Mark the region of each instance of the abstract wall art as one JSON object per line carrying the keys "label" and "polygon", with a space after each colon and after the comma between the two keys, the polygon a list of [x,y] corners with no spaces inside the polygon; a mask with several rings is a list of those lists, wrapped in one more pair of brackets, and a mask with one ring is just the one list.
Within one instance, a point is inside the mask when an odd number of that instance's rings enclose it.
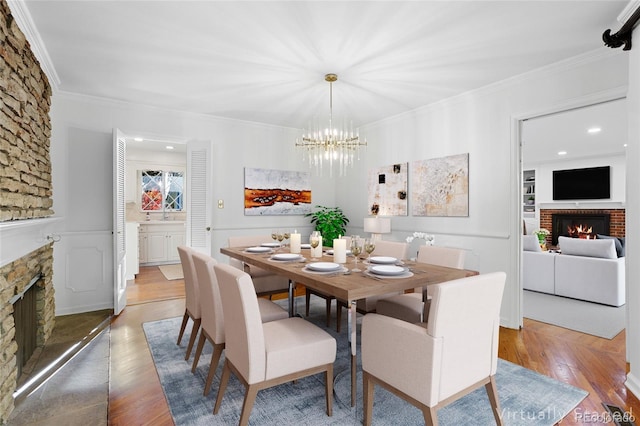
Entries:
{"label": "abstract wall art", "polygon": [[411,166],[412,198],[411,196],[412,215],[417,216],[469,217],[469,153],[413,162]]}
{"label": "abstract wall art", "polygon": [[310,172],[289,171],[255,168],[245,168],[244,201],[244,211],[246,216],[273,215],[301,215],[311,212]]}
{"label": "abstract wall art", "polygon": [[373,215],[390,216],[406,216],[408,213],[408,185],[407,181],[408,177],[408,163],[399,163],[369,170],[368,179],[368,207],[369,213]]}

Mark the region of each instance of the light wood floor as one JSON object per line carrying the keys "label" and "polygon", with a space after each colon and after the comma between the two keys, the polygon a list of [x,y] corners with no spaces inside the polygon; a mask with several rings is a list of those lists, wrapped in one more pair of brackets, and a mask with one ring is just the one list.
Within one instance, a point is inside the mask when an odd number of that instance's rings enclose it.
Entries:
{"label": "light wood floor", "polygon": [[[522,330],[501,328],[500,336],[499,357],[588,391],[589,395],[577,408],[562,421],[563,425],[586,424],[584,414],[593,419],[606,411],[601,403],[613,404],[640,416],[640,403],[624,386],[627,369],[625,358],[625,331],[611,340],[596,337],[526,319]],[[184,311],[184,284],[182,280],[167,281],[155,266],[142,268],[128,297],[130,304],[112,323],[111,336],[111,371],[109,405],[109,425],[149,424],[158,425],[169,425],[173,424],[146,341],[141,325],[145,322],[182,315]],[[167,330],[177,335],[179,330]]]}

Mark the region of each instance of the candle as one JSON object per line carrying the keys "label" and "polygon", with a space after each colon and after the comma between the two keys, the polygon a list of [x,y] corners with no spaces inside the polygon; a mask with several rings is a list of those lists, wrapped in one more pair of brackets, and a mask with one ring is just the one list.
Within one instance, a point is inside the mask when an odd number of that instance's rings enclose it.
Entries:
{"label": "candle", "polygon": [[346,263],[346,239],[338,238],[333,240],[333,256],[334,262],[342,264]]}
{"label": "candle", "polygon": [[301,234],[295,232],[290,235],[290,252],[293,253],[300,253],[301,251]]}
{"label": "candle", "polygon": [[323,247],[322,242],[322,237],[320,236],[317,238],[319,239],[319,243],[317,247],[311,249],[311,256],[314,258],[318,258],[322,257],[322,251]]}

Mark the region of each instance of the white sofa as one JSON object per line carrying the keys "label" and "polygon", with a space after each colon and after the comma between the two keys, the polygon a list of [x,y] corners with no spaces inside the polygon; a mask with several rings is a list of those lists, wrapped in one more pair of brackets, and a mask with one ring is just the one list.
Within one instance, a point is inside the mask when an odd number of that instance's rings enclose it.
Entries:
{"label": "white sofa", "polygon": [[589,240],[559,237],[559,246],[562,254],[542,252],[534,236],[523,236],[523,287],[526,289],[609,305],[614,306],[621,306],[626,303],[625,294],[625,257],[617,257],[614,240]]}

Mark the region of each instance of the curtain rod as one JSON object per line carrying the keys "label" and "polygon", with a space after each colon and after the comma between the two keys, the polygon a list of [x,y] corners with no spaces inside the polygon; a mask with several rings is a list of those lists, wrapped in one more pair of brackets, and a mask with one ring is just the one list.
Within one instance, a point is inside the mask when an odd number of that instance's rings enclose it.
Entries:
{"label": "curtain rod", "polygon": [[631,50],[632,44],[632,35],[634,27],[640,18],[640,7],[638,7],[628,20],[625,22],[617,33],[611,35],[611,29],[607,29],[602,36],[605,45],[612,48],[617,48],[624,45],[623,50]]}

